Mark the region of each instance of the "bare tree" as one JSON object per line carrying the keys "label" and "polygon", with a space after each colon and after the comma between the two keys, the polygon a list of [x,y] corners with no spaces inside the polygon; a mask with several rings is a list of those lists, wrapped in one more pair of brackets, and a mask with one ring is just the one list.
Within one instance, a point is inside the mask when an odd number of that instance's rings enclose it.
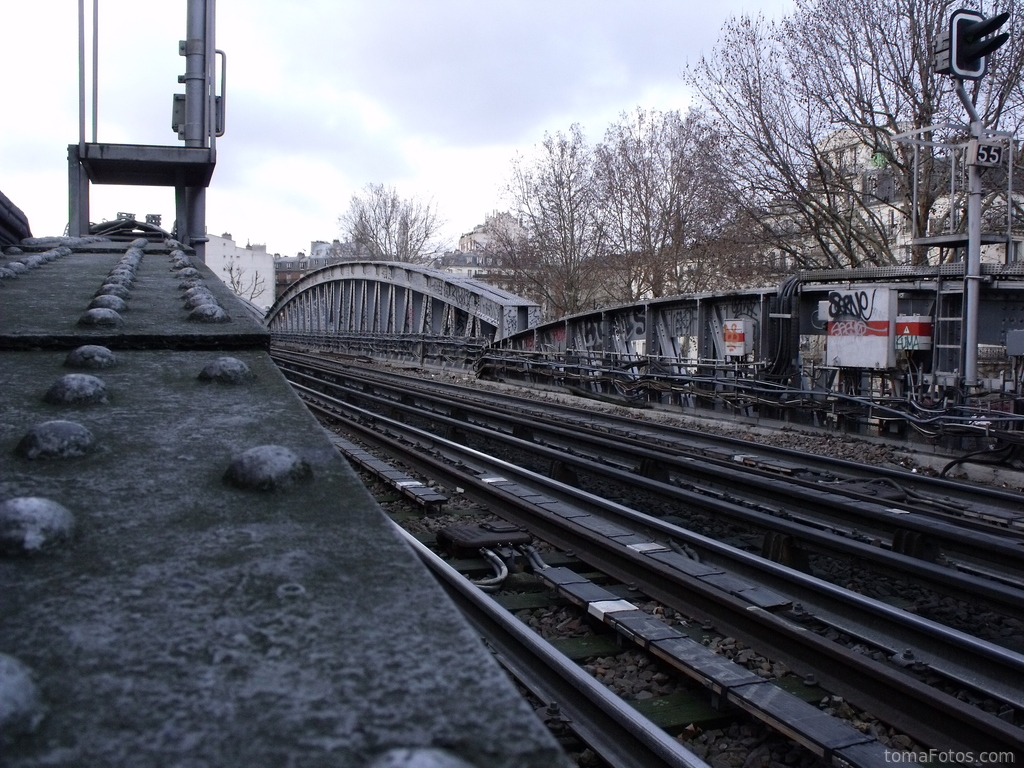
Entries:
{"label": "bare tree", "polygon": [[594,271],[600,267],[605,243],[592,149],[588,144],[579,125],[574,124],[568,133],[547,134],[531,157],[516,157],[506,189],[516,227],[497,227],[491,247],[515,282],[524,286],[524,293],[538,301],[555,317],[579,312],[594,307],[600,295],[601,279]]}
{"label": "bare tree", "polygon": [[230,256],[225,267],[225,271],[229,288],[237,295],[250,301],[254,300],[263,294],[265,290],[265,281],[258,271],[254,270],[250,277],[247,269],[240,264],[237,256]]}
{"label": "bare tree", "polygon": [[729,255],[728,248],[711,248],[734,229],[737,209],[730,170],[731,162],[726,144],[699,112],[692,111],[683,118],[679,112],[645,111],[639,108],[608,128],[604,142],[596,148],[597,166],[609,244],[607,271],[624,302],[705,288],[709,280],[724,267]]}
{"label": "bare tree", "polygon": [[339,217],[339,226],[351,241],[367,248],[375,259],[403,262],[422,263],[445,247],[437,238],[444,223],[433,200],[424,201],[414,198],[401,198],[395,188],[381,184],[367,184],[361,194],[352,197],[348,211]]}
{"label": "bare tree", "polygon": [[[913,148],[893,141],[895,133],[964,120],[964,112],[947,77],[935,75],[932,62],[933,43],[954,7],[972,3],[948,0],[797,0],[793,15],[776,23],[741,16],[728,22],[713,55],[701,60],[686,76],[703,96],[720,131],[730,136],[741,162],[740,171],[749,207],[760,223],[765,244],[791,253],[802,265],[835,267],[894,263],[905,257],[893,248],[894,221],[901,226],[913,218],[919,224],[912,237],[921,236],[937,200],[949,186],[934,146],[918,148],[919,176],[926,181],[918,190],[916,217],[912,217],[913,193]],[[1022,118],[1022,43],[1017,40],[991,58],[991,75],[971,86],[985,125],[1015,128]],[[1019,4],[1018,0],[999,0],[985,9],[990,13]],[[958,138],[937,129],[923,138],[938,140]],[[924,258],[923,248],[910,254],[916,262]]]}

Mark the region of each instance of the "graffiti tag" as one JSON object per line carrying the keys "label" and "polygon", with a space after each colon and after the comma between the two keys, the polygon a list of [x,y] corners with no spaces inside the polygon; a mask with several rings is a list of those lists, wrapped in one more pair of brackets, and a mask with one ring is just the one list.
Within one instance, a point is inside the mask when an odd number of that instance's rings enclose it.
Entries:
{"label": "graffiti tag", "polygon": [[[872,317],[874,309],[874,290],[869,298],[867,291],[850,292],[843,294],[833,290],[828,296],[829,306],[829,317],[833,319],[845,316],[849,316],[860,321],[868,321]],[[846,334],[850,335],[861,335],[859,334]]]}

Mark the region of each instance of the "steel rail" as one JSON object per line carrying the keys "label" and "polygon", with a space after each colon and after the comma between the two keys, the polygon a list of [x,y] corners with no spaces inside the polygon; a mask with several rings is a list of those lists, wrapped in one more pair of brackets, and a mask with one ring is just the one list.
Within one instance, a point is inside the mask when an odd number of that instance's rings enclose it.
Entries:
{"label": "steel rail", "polygon": [[287,360],[336,374],[340,373],[362,382],[371,382],[387,388],[395,388],[394,380],[402,380],[404,387],[428,393],[439,390],[451,392],[464,399],[479,400],[490,409],[503,409],[512,414],[534,413],[534,417],[543,415],[577,427],[588,422],[599,424],[605,434],[615,428],[614,436],[656,442],[658,447],[672,450],[681,455],[693,455],[703,460],[713,459],[700,451],[702,447],[723,446],[743,454],[754,454],[791,461],[810,471],[844,474],[851,479],[868,479],[885,478],[916,494],[943,494],[963,504],[975,504],[982,499],[1002,509],[1023,514],[1024,494],[994,487],[920,474],[885,466],[869,466],[845,459],[812,454],[804,451],[752,442],[739,438],[710,434],[701,430],[637,420],[563,404],[553,406],[549,403],[519,396],[480,390],[459,385],[389,372],[385,378],[375,371],[309,354],[275,349],[272,354],[279,361]]}
{"label": "steel rail", "polygon": [[559,710],[570,718],[568,726],[603,759],[611,765],[627,768],[649,768],[653,766],[669,766],[677,768],[709,768],[707,764],[572,662],[529,628],[495,603],[445,562],[401,528],[394,526],[432,572],[463,614],[496,652],[496,658],[513,676],[545,703],[557,703]]}
{"label": "steel rail", "polygon": [[[898,501],[888,501],[795,477],[782,477],[738,464],[734,461],[719,461],[705,457],[695,459],[688,455],[668,455],[663,447],[652,449],[647,441],[620,435],[613,438],[603,434],[592,434],[587,428],[552,425],[514,412],[497,417],[511,428],[514,436],[529,431],[534,442],[546,435],[549,447],[560,446],[567,451],[583,458],[583,441],[597,449],[596,461],[616,456],[621,464],[635,466],[638,473],[655,470],[674,473],[687,481],[716,484],[713,488],[724,488],[733,497],[742,492],[753,496],[752,501],[762,506],[766,500],[785,504],[788,511],[797,510],[848,529],[852,524],[863,534],[893,538],[900,530],[923,534],[949,552],[986,567],[998,566],[1008,571],[1007,577],[1018,581],[1024,577],[1024,541],[964,528],[929,516]],[[451,403],[437,395],[428,395],[432,401],[459,411],[460,420],[467,420],[472,413],[488,423],[495,423],[495,416],[486,404]],[[370,397],[365,393],[356,393],[361,397]],[[831,527],[828,522],[819,527]]]}
{"label": "steel rail", "polygon": [[[531,472],[444,439],[350,405],[299,385],[296,390],[329,403],[331,407],[309,404],[333,418],[346,419],[335,408],[367,421],[385,423],[387,430],[420,446],[416,449],[353,420],[344,421],[354,432],[410,465],[447,485],[463,488],[465,495],[534,530],[557,546],[586,554],[586,561],[624,581],[642,584],[644,592],[687,614],[711,619],[725,632],[744,640],[764,654],[786,662],[794,670],[815,673],[825,686],[843,693],[849,700],[925,744],[963,751],[1009,750],[1024,757],[1024,731],[872,659],[816,635],[799,624],[752,606],[747,602],[637,553],[496,487],[481,475],[497,470],[548,487],[560,485]],[[991,655],[989,661],[1015,661],[1019,669],[1005,671],[1004,680],[1019,679],[1024,658],[917,618],[912,626],[961,641],[960,656],[971,646]],[[562,485],[561,493],[575,493],[610,507],[625,508]],[[426,455],[424,449],[450,454],[448,461]],[[652,526],[660,522],[629,509],[637,518]],[[675,527],[674,533],[684,539],[697,535]],[[761,560],[777,574],[790,570]],[[858,596],[861,605],[884,605]],[[461,456],[461,468],[451,462],[451,456]],[[710,541],[723,552],[733,549]],[[806,584],[819,581],[800,574]]]}
{"label": "steel rail", "polygon": [[[613,478],[618,482],[641,488],[713,515],[722,515],[797,538],[825,553],[870,564],[878,571],[901,578],[911,578],[933,590],[974,602],[981,598],[989,605],[1007,615],[1024,619],[1024,593],[1014,587],[884,549],[741,505],[651,479],[604,464],[595,465],[585,458],[531,442],[463,420],[431,413],[429,417],[452,429],[476,433],[489,440],[500,441],[515,448],[544,456],[548,459]],[[361,399],[375,400],[393,410],[399,410],[418,417],[425,416],[422,408],[388,399],[378,399],[373,394],[357,393]],[[320,380],[308,374],[292,371],[295,376],[333,387],[337,384]]]}

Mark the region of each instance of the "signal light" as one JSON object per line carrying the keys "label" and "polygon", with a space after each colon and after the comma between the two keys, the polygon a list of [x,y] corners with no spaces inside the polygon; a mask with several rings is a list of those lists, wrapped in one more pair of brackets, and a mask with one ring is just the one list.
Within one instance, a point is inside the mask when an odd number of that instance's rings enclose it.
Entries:
{"label": "signal light", "polygon": [[1005,12],[987,19],[979,12],[963,9],[959,9],[951,15],[949,25],[949,54],[947,74],[964,79],[979,79],[987,73],[987,62],[986,57],[1003,45],[1009,38],[1009,33],[1002,33],[988,37],[1008,20],[1010,14]]}

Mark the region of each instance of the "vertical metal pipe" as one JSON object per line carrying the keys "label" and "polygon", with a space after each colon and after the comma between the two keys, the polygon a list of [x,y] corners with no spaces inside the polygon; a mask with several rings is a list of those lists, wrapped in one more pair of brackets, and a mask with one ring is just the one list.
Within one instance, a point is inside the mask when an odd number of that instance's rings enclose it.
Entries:
{"label": "vertical metal pipe", "polygon": [[[980,244],[982,192],[980,175],[976,164],[969,162],[968,169],[968,237],[967,260],[965,275],[966,325],[964,335],[964,384],[968,387],[978,386],[978,332],[980,297]],[[981,129],[981,122],[972,122],[972,143],[976,148]]]}
{"label": "vertical metal pipe", "polygon": [[86,129],[85,74],[85,15],[84,0],[79,0],[79,92],[79,142],[80,148],[84,151]]}
{"label": "vertical metal pipe", "polygon": [[978,386],[978,331],[980,296],[980,245],[982,192],[980,175],[976,164],[977,146],[983,130],[983,124],[961,80],[957,80],[957,92],[971,119],[971,138],[967,161],[968,171],[968,241],[964,280],[965,302],[963,344],[963,382],[965,387],[969,388]]}
{"label": "vertical metal pipe", "polygon": [[205,0],[188,0],[187,11],[187,28],[184,53],[186,61],[185,82],[185,146],[190,147],[205,147],[206,84],[208,80],[206,69],[206,47],[207,17]]}
{"label": "vertical metal pipe", "polygon": [[1007,264],[1014,260],[1013,227],[1013,198],[1014,200],[1013,169],[1015,164],[1016,152],[1016,140],[1012,137],[1008,137],[1008,175],[1006,235],[1007,239],[1006,252],[1004,260]]}
{"label": "vertical metal pipe", "polygon": [[215,113],[215,42],[214,38],[215,26],[215,0],[206,0],[205,7],[205,20],[204,39],[205,45],[204,62],[206,79],[205,84],[205,97],[204,124],[205,136],[211,151],[215,151],[216,122]]}
{"label": "vertical metal pipe", "polygon": [[93,56],[92,63],[92,142],[97,143],[98,128],[98,6],[99,0],[93,0],[93,31],[92,52]]}
{"label": "vertical metal pipe", "polygon": [[[184,137],[186,147],[207,148],[207,119],[210,78],[209,74],[208,39],[212,25],[209,15],[209,0],[187,0],[186,35],[183,53],[186,59],[185,84],[185,114]],[[179,223],[188,244],[194,248],[198,259],[205,261],[206,226],[205,217],[205,206],[206,190],[202,187],[187,187],[185,191],[185,221]]]}
{"label": "vertical metal pipe", "polygon": [[207,241],[205,216],[206,188],[202,187],[187,187],[185,191],[185,195],[187,212],[189,244],[195,249],[197,258],[205,264],[205,246]]}

